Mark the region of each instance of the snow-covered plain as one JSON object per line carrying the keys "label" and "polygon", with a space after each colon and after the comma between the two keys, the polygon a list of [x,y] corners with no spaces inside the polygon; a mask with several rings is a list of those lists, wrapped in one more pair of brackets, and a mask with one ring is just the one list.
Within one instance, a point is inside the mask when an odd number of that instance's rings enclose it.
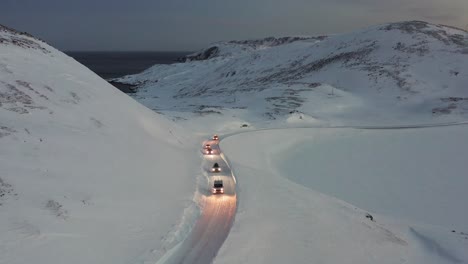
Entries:
{"label": "snow-covered plain", "polygon": [[359,207],[381,214],[385,214],[402,219],[409,219],[457,230],[468,230],[468,210],[461,210],[468,200],[466,167],[468,163],[468,141],[463,139],[468,133],[468,125],[459,126],[393,130],[325,129],[317,129],[301,131],[289,131],[289,138],[295,138],[284,151],[279,151],[274,164],[279,164],[280,173],[293,181],[310,188],[341,199]]}
{"label": "snow-covered plain", "polygon": [[[467,211],[462,209],[468,197],[466,190],[468,179],[466,175],[467,147],[460,140],[466,137],[468,126],[449,127],[402,130],[368,130],[339,128],[266,130],[235,135],[222,141],[221,147],[229,158],[238,179],[239,207],[234,227],[214,263],[468,263]],[[374,221],[366,218],[367,212],[372,215]],[[432,145],[434,137],[441,141]]]}
{"label": "snow-covered plain", "polygon": [[[357,129],[352,126],[394,126],[461,122],[467,119],[468,33],[457,29],[420,22],[405,22],[377,26],[347,34],[323,37],[270,39],[254,41],[219,43],[188,58],[186,63],[153,67],[138,75],[123,77],[119,81],[139,86],[134,98],[148,109],[118,91],[75,61],[46,44],[27,35],[0,26],[0,263],[160,263],[199,258],[198,249],[185,248],[192,238],[203,237],[197,247],[221,248],[214,263],[468,263],[468,216],[462,205],[467,196],[463,189],[468,186],[466,138],[468,128],[463,125],[413,129]],[[211,164],[200,155],[201,142],[212,132],[222,133],[221,148],[237,179],[236,195],[224,206],[207,193],[206,170]],[[222,246],[203,242],[212,239],[222,242],[232,219],[218,212],[231,213],[237,202],[237,212],[230,232]],[[224,234],[209,234],[209,222]]]}

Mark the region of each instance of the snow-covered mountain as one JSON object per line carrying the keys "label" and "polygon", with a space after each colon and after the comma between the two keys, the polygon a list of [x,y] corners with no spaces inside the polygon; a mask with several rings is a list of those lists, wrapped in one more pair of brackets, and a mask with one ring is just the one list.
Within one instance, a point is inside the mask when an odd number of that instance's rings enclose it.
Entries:
{"label": "snow-covered mountain", "polygon": [[249,122],[261,120],[286,120],[291,113],[301,113],[304,120],[319,120],[335,124],[373,124],[387,122],[406,124],[417,122],[427,123],[455,121],[468,117],[468,32],[459,29],[417,21],[381,25],[346,34],[316,37],[276,38],[248,41],[235,41],[219,43],[187,57],[186,62],[170,65],[157,65],[140,74],[120,78],[120,82],[136,85],[138,91],[134,98],[154,110],[178,119],[201,115],[231,113],[234,108],[235,115]]}
{"label": "snow-covered mountain", "polygon": [[[136,102],[71,58],[32,36],[0,26],[0,263],[140,263],[144,261],[155,261],[164,253],[164,249],[177,235],[172,233],[183,221],[184,210],[193,210],[193,216],[197,215],[192,201],[195,188],[195,180],[192,174],[198,170],[198,157],[185,150],[191,144],[174,124]],[[191,218],[187,212],[186,220]]]}

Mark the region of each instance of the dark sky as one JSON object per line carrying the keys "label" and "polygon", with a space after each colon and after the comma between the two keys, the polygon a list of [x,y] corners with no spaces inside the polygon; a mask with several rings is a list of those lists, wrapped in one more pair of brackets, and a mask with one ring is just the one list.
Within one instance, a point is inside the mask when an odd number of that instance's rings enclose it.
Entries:
{"label": "dark sky", "polygon": [[195,50],[204,47],[210,43],[223,40],[259,38],[269,36],[302,35],[311,35],[344,32],[375,24],[405,20],[422,20],[435,23],[440,23],[464,28],[468,27],[468,0],[131,0],[0,0],[0,23],[22,31],[26,31],[45,40],[57,48],[64,50],[101,50],[142,51]]}

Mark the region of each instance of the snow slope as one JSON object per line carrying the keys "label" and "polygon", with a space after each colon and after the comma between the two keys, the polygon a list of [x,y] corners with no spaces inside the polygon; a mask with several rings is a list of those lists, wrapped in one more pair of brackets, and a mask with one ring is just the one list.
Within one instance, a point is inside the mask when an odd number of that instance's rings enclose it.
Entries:
{"label": "snow slope", "polygon": [[188,134],[163,117],[142,106],[69,57],[32,36],[0,26],[0,263],[151,263],[160,258],[166,250],[182,240],[198,215],[198,209],[194,202],[195,177],[199,172],[199,157],[194,151],[197,146]]}
{"label": "snow slope", "polygon": [[468,113],[468,92],[466,85],[468,78],[468,32],[459,29],[417,21],[410,21],[376,26],[350,33],[324,37],[273,39],[216,43],[207,49],[188,57],[187,62],[170,65],[156,65],[140,74],[123,77],[117,81],[137,85],[138,91],[133,97],[155,111],[171,116],[175,120],[191,119],[201,116],[232,116],[245,122],[254,123],[276,120],[283,123],[292,113],[298,113],[309,119],[334,124],[412,124],[416,122],[435,123],[454,121],[466,118]]}

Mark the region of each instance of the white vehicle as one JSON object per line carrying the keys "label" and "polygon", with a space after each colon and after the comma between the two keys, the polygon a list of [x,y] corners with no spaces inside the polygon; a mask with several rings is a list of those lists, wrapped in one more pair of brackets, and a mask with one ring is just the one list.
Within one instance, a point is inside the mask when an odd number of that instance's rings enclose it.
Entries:
{"label": "white vehicle", "polygon": [[215,180],[213,185],[212,192],[214,194],[223,194],[224,192],[223,181],[221,180]]}
{"label": "white vehicle", "polygon": [[221,169],[218,163],[214,163],[214,164],[211,170],[212,172],[217,173],[221,172]]}

